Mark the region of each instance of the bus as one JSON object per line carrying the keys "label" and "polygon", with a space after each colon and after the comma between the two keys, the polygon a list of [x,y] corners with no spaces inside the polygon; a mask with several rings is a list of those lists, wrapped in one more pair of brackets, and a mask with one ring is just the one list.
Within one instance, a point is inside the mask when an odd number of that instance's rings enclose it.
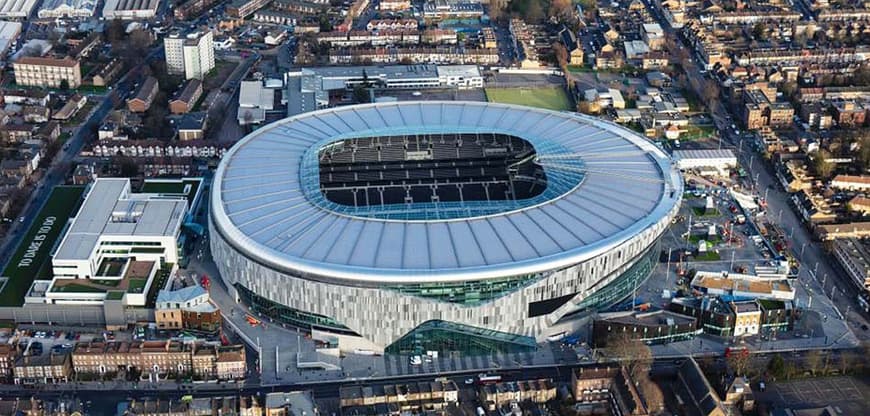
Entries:
{"label": "bus", "polygon": [[481,384],[488,384],[497,383],[501,381],[502,377],[499,375],[491,375],[483,373],[482,373],[478,375],[478,383]]}
{"label": "bus", "polygon": [[749,355],[749,351],[747,347],[727,347],[725,350],[725,355],[724,353],[725,358],[728,358],[732,356],[737,356],[738,353],[742,356],[747,356]]}

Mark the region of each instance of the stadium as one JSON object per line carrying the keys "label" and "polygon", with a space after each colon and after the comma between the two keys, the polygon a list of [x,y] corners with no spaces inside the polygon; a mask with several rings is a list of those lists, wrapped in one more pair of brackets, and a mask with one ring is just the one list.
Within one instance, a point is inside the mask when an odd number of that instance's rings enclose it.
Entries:
{"label": "stadium", "polygon": [[270,124],[245,137],[225,155],[216,173],[211,191],[211,251],[222,278],[237,298],[262,317],[339,341],[340,348],[404,353],[418,351],[522,351],[534,349],[538,341],[628,297],[649,274],[658,258],[658,240],[677,212],[682,192],[682,177],[661,149],[628,129],[595,118],[520,106],[470,102],[399,102],[340,107],[306,113]]}

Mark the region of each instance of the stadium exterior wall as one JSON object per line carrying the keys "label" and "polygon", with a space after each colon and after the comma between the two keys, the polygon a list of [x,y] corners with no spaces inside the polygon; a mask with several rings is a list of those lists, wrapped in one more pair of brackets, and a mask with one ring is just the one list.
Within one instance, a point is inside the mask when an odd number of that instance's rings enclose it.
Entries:
{"label": "stadium exterior wall", "polygon": [[[564,316],[575,311],[577,305],[603,287],[620,277],[649,249],[653,248],[658,239],[670,223],[678,208],[678,203],[670,213],[645,230],[602,254],[580,264],[544,275],[529,285],[488,302],[472,306],[437,301],[403,294],[393,290],[374,287],[360,287],[301,278],[292,273],[281,271],[252,260],[225,240],[219,229],[212,222],[211,229],[216,230],[211,241],[212,255],[228,288],[238,284],[274,302],[291,308],[332,318],[381,348],[385,348],[423,323],[434,319],[458,323],[480,328],[533,337],[541,341],[549,335],[548,328]],[[565,296],[576,292],[576,296],[552,313],[534,317],[527,316],[529,303]],[[624,293],[609,303],[619,300],[629,293]]]}
{"label": "stadium exterior wall", "polygon": [[[222,279],[251,309],[280,322],[359,338],[389,351],[407,351],[424,343],[449,345],[452,334],[528,347],[591,312],[625,299],[640,281],[647,278],[658,256],[658,240],[679,210],[683,180],[664,152],[628,129],[593,118],[515,106],[444,102],[420,104],[369,105],[322,110],[278,121],[241,140],[222,161],[212,186],[210,206],[211,252]],[[422,221],[368,218],[344,214],[316,204],[299,188],[318,167],[306,165],[308,150],[331,143],[336,137],[361,137],[423,132],[462,133],[479,129],[486,133],[496,132],[534,141],[540,159],[550,164],[544,169],[574,186],[570,191],[543,203],[478,219],[480,229],[449,235],[451,220],[429,219]],[[486,247],[496,252],[490,261],[483,255],[465,263],[434,260],[445,240],[454,245],[453,254]],[[521,221],[519,212],[550,208],[557,221],[541,221],[524,232],[511,223],[511,215]],[[581,182],[575,183],[563,173],[583,168],[564,162],[578,157],[590,166]],[[367,225],[381,222],[398,231],[383,243],[381,231],[364,232]],[[576,243],[545,246],[575,229],[581,231]],[[359,246],[380,247],[373,259],[352,255]],[[519,120],[505,130],[498,122],[508,115]],[[398,263],[377,260],[399,250]],[[485,232],[500,221],[505,234]],[[412,260],[419,254],[430,259],[428,267]],[[288,222],[305,232],[286,233]],[[307,241],[286,251],[289,243],[303,238]],[[323,261],[330,255],[353,259]],[[456,219],[470,228],[471,217]],[[283,175],[287,177],[274,186],[270,181]],[[264,169],[257,167],[264,157],[269,161]],[[308,228],[308,218],[322,226]],[[290,235],[288,243],[272,243]]]}

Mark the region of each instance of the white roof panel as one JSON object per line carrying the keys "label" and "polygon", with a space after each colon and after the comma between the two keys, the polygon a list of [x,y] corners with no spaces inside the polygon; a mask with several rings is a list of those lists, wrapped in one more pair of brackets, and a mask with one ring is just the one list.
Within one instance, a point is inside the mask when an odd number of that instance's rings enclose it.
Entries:
{"label": "white roof panel", "polygon": [[[666,154],[646,139],[622,127],[590,117],[510,105],[464,102],[398,102],[334,108],[303,114],[262,127],[239,142],[223,158],[212,188],[212,215],[218,231],[231,244],[249,256],[283,270],[340,279],[397,282],[470,280],[541,272],[578,263],[620,243],[672,214],[680,201],[682,181]],[[340,139],[421,133],[496,133],[517,136],[535,146],[536,160],[545,171],[549,187],[564,186],[565,192],[528,206],[518,205],[491,215],[434,219],[395,220],[358,215],[337,204],[325,204],[304,187],[313,181],[319,184],[316,155],[319,148]],[[578,183],[566,182],[562,172],[580,168],[584,174]]]}

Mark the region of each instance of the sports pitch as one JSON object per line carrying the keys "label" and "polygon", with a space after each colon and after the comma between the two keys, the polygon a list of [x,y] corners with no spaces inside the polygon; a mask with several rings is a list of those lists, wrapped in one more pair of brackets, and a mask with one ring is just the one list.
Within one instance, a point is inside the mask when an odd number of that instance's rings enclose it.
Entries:
{"label": "sports pitch", "polygon": [[534,107],[560,111],[572,109],[570,101],[562,88],[518,88],[489,88],[485,89],[488,102],[524,105]]}
{"label": "sports pitch", "polygon": [[5,280],[0,291],[0,306],[18,306],[22,304],[24,296],[35,278],[47,279],[51,277],[51,269],[49,263],[49,255],[66,223],[79,207],[84,187],[80,186],[59,186],[54,188],[41,210],[21,240],[17,248],[2,274]]}

